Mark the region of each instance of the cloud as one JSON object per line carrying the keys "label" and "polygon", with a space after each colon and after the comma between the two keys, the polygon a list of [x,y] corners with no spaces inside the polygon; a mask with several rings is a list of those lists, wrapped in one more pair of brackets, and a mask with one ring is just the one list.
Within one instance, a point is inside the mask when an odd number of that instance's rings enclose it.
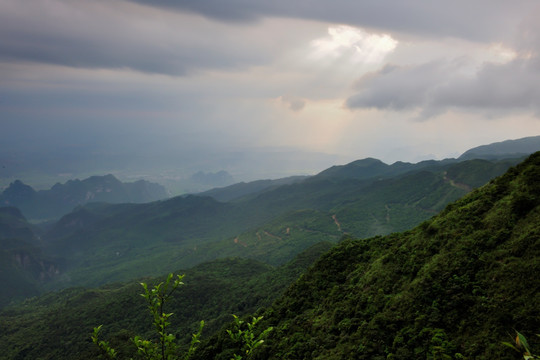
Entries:
{"label": "cloud", "polygon": [[14,0],[4,0],[0,13],[0,61],[41,63],[83,68],[98,68],[131,69],[143,72],[176,75],[184,75],[200,69],[232,69],[268,62],[268,53],[263,45],[259,46],[254,37],[246,36],[244,28],[210,21],[200,17],[155,9],[121,1],[88,1],[66,2],[58,0],[22,2]]}
{"label": "cloud", "polygon": [[319,58],[327,57],[338,58],[345,56],[349,57],[355,62],[374,64],[381,62],[387,54],[393,51],[397,45],[397,41],[387,34],[379,34],[369,33],[363,29],[342,25],[332,26],[328,28],[328,36],[311,41],[314,49],[314,57]]}
{"label": "cloud", "polygon": [[303,99],[289,95],[279,96],[278,100],[286,106],[290,110],[294,112],[298,112],[302,110],[305,106],[307,102]]}
{"label": "cloud", "polygon": [[520,21],[507,35],[494,42],[474,45],[480,52],[470,49],[474,53],[461,56],[457,52],[453,57],[447,54],[439,59],[407,64],[401,63],[387,64],[378,70],[364,75],[356,83],[355,93],[347,98],[345,105],[351,109],[364,108],[397,111],[407,110],[416,111],[421,119],[426,119],[451,110],[480,112],[489,117],[499,117],[508,113],[521,112],[540,116],[540,105],[537,100],[540,96],[540,24],[532,13],[522,12]]}
{"label": "cloud", "polygon": [[[507,112],[508,127],[516,135],[537,132],[531,112],[538,111],[540,26],[531,1],[478,0],[474,6],[462,1],[444,3],[415,0],[404,2],[395,0],[339,1],[307,0],[303,1],[217,0],[139,0],[0,0],[0,107],[4,137],[12,140],[10,146],[24,146],[23,138],[34,145],[41,136],[43,146],[81,138],[93,142],[144,149],[138,143],[145,137],[149,148],[186,149],[201,146],[295,146],[333,152],[339,145],[343,154],[364,154],[362,138],[376,144],[393,131],[395,138],[421,136],[428,126],[433,130],[424,136],[432,139],[442,121],[455,128],[455,118],[462,117],[464,126],[447,140],[449,149],[474,121],[476,128],[486,127],[481,115]],[[409,122],[406,115],[416,111],[425,119],[438,115],[437,122]],[[519,130],[513,122],[518,115],[528,119]],[[496,139],[511,132],[500,129]],[[416,141],[416,137],[403,143],[404,147]],[[350,85],[359,78],[354,89]]]}
{"label": "cloud", "polygon": [[[469,1],[461,0],[449,2],[428,2],[421,0],[402,1],[386,0],[368,0],[362,1],[336,0],[331,2],[324,0],[310,0],[292,3],[285,0],[266,1],[262,0],[202,0],[198,1],[186,0],[154,0],[150,5],[179,11],[196,13],[210,18],[228,22],[254,22],[266,17],[275,17],[298,18],[345,24],[361,27],[368,27],[399,32],[406,32],[431,36],[451,36],[464,38],[490,40],[503,36],[520,21],[523,15],[531,12],[536,6],[533,1],[521,0],[510,2],[499,0],[477,0],[472,7]],[[138,3],[149,5],[147,0],[130,0]]]}
{"label": "cloud", "polygon": [[421,110],[421,117],[428,118],[454,108],[465,110],[483,110],[493,116],[498,111],[509,111],[540,112],[540,105],[537,101],[540,97],[540,70],[535,65],[537,58],[524,58],[520,57],[506,63],[483,63],[476,72],[471,73],[471,62],[463,58],[452,61],[442,60],[416,65],[387,65],[380,70],[363,76],[357,83],[357,92],[346,100],[346,106],[352,109],[359,108],[375,108],[381,110]]}

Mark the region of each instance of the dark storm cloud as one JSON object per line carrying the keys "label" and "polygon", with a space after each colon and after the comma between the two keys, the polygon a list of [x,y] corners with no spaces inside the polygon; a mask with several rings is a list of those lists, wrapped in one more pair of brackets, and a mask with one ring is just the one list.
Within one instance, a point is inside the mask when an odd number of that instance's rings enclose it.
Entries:
{"label": "dark storm cloud", "polygon": [[260,62],[264,55],[257,52],[247,51],[245,46],[239,40],[235,51],[231,51],[230,45],[234,45],[235,40],[209,26],[198,33],[189,22],[182,22],[186,17],[180,18],[164,13],[144,12],[127,3],[119,2],[82,1],[72,2],[51,1],[47,2],[34,2],[6,1],[0,8],[0,61],[9,62],[24,62],[43,63],[86,68],[128,68],[143,72],[182,75],[190,71],[203,68],[233,68],[248,64]]}
{"label": "dark storm cloud", "polygon": [[499,109],[531,111],[540,113],[540,70],[535,66],[536,58],[519,58],[504,64],[486,63],[474,74],[463,74],[463,68],[469,65],[462,58],[453,62],[439,61],[413,66],[386,66],[382,70],[364,76],[357,84],[357,93],[347,99],[346,104],[349,108],[376,108],[382,110],[422,109],[424,118],[446,111],[450,108],[473,109]]}
{"label": "dark storm cloud", "polygon": [[452,36],[464,38],[489,40],[506,35],[509,27],[516,26],[523,14],[536,6],[532,1],[521,1],[511,2],[500,0],[457,1],[445,2],[416,0],[410,1],[380,0],[353,1],[349,0],[306,0],[293,2],[284,0],[233,0],[229,1],[213,0],[194,1],[190,0],[130,0],[141,4],[197,13],[212,18],[224,21],[255,21],[260,18],[270,16],[300,18],[347,24],[362,27],[371,27],[393,31],[427,34],[431,36]]}
{"label": "dark storm cloud", "polygon": [[[99,1],[80,0],[75,2],[4,0],[0,7],[0,61],[45,63],[88,68],[128,68],[143,72],[182,75],[198,69],[215,68],[239,68],[266,63],[272,55],[271,48],[262,46],[246,27],[231,33],[230,22],[243,23],[273,16],[321,20],[326,22],[345,23],[362,27],[372,27],[395,32],[402,31],[430,36],[454,36],[469,39],[505,39],[517,25],[532,2],[476,1],[473,6],[468,2],[461,1],[444,3],[415,0],[406,2],[391,0],[362,1],[338,0],[332,2],[320,0],[288,1],[233,0],[229,1],[211,0]],[[188,13],[225,21],[220,24],[190,19]],[[268,33],[263,41],[275,35]]]}

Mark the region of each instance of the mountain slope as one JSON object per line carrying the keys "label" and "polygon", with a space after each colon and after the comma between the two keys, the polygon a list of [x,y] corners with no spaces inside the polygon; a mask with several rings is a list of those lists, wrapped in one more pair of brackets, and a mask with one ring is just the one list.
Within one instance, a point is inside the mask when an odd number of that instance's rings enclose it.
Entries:
{"label": "mountain slope", "polygon": [[[48,294],[0,311],[0,342],[3,350],[0,354],[0,359],[97,359],[97,348],[88,340],[93,328],[103,323],[103,334],[120,353],[121,358],[129,358],[135,348],[129,339],[136,334],[149,338],[154,332],[144,299],[140,295],[142,288],[137,282],[127,284],[117,284],[95,289],[74,288]],[[231,314],[243,315],[268,305],[294,281],[319,257],[332,246],[328,243],[319,243],[301,254],[285,265],[275,268],[256,261],[234,258],[216,260],[185,271],[185,285],[180,287],[166,306],[167,311],[175,313],[170,320],[173,324],[170,328],[181,342],[187,343],[200,320],[205,320],[204,336],[209,336],[232,319]],[[162,277],[156,279],[144,279],[148,284],[163,281]]]}
{"label": "mountain slope", "polygon": [[219,202],[209,197],[189,196],[145,204],[91,204],[80,208],[60,220],[53,229],[44,236],[46,254],[65,257],[68,268],[57,284],[50,284],[58,288],[77,285],[96,286],[109,281],[125,281],[139,276],[160,274],[171,268],[188,267],[224,256],[239,256],[252,258],[274,265],[283,264],[301,251],[319,241],[337,241],[345,232],[361,238],[406,230],[431,217],[446,205],[467,193],[475,184],[487,181],[488,176],[504,171],[512,162],[482,162],[476,167],[476,160],[466,164],[456,163],[439,164],[386,179],[362,179],[336,177],[312,177],[300,182],[266,189],[228,203]]}
{"label": "mountain slope", "polygon": [[[209,197],[188,196],[145,204],[94,204],[80,208],[61,219],[53,229],[44,236],[44,251],[48,254],[61,256],[65,259],[70,273],[59,280],[58,287],[80,285],[95,286],[112,281],[123,281],[143,276],[156,275],[172,268],[182,267],[187,268],[203,261],[198,257],[197,247],[216,238],[231,236],[252,226],[253,218],[248,218],[243,214],[243,210],[226,203],[220,203]],[[185,261],[179,262],[177,257],[182,257]]]}
{"label": "mountain slope", "polygon": [[35,232],[36,228],[27,222],[18,209],[4,206],[0,211],[0,281],[2,288],[0,295],[0,308],[14,300],[18,300],[37,295],[41,292],[44,284],[59,275],[61,264],[55,259],[44,255],[39,245],[41,244],[39,236]]}
{"label": "mountain slope", "polygon": [[307,178],[307,176],[294,176],[290,177],[272,180],[259,180],[246,183],[242,182],[227,186],[226,187],[216,188],[197,194],[199,196],[209,196],[219,201],[225,202],[232,201],[245,196],[262,191],[280,186],[299,182]]}
{"label": "mountain slope", "polygon": [[540,136],[534,136],[513,140],[509,140],[476,147],[468,150],[459,157],[459,160],[478,159],[485,159],[490,160],[508,158],[513,158],[521,156],[525,156],[540,150]]}
{"label": "mountain slope", "polygon": [[[540,328],[540,284],[538,277],[540,270],[540,153],[536,153],[523,163],[511,169],[504,175],[448,206],[443,212],[409,232],[360,240],[348,238],[326,254],[263,314],[265,318],[260,327],[273,326],[274,330],[254,358],[261,359],[365,359],[459,358],[490,359],[513,358],[502,344],[514,328],[522,331],[534,341],[532,334]],[[224,334],[208,340],[197,359],[225,359],[226,349],[230,345]]]}
{"label": "mountain slope", "polygon": [[361,179],[388,178],[404,174],[408,172],[418,171],[425,169],[433,169],[457,162],[455,159],[448,159],[440,161],[432,160],[423,161],[416,164],[399,161],[389,165],[377,159],[371,158],[367,158],[354,161],[345,165],[334,166],[319,173],[315,177],[326,178],[324,177]]}

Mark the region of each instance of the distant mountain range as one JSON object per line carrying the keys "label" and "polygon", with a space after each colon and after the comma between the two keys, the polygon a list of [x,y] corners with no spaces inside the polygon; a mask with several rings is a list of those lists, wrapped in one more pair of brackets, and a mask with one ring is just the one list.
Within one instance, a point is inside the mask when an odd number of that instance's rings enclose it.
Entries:
{"label": "distant mountain range", "polygon": [[[163,273],[200,264],[186,271],[186,284],[166,309],[175,315],[170,319],[183,346],[187,344],[198,320],[206,320],[209,327],[192,359],[229,359],[241,349],[227,333],[232,312],[246,317],[263,316],[255,331],[274,327],[253,355],[253,359],[510,359],[514,351],[501,344],[518,330],[530,336],[533,347],[539,344],[533,337],[540,327],[540,290],[537,275],[540,271],[540,151],[525,159],[450,161],[404,165],[409,171],[398,170],[373,159],[355,162],[297,182],[262,189],[223,203],[209,197],[187,196],[144,204],[88,204],[63,217],[53,229],[39,238],[32,236],[33,230],[15,209],[4,210],[5,219],[4,236],[18,236],[60,255],[67,261],[57,280],[69,285],[90,285],[107,279],[115,281],[135,277],[130,284],[110,284],[97,289],[71,288],[39,297],[0,310],[0,338],[6,358],[30,359],[41,358],[68,359],[95,359],[99,352],[88,339],[93,327],[104,324],[105,336],[124,358],[130,358],[135,350],[130,338],[137,333],[147,337],[150,323],[144,315],[144,300],[138,295],[140,279],[154,272]],[[372,168],[372,178],[357,169]],[[164,278],[142,280],[155,284]],[[485,180],[502,170],[502,176]]]}
{"label": "distant mountain range", "polygon": [[[357,160],[344,165],[335,165],[319,173],[314,177],[321,178],[345,178],[363,180],[361,179],[388,178],[423,169],[431,169],[445,165],[476,159],[490,160],[521,159],[535,152],[540,150],[540,136],[536,136],[513,140],[509,140],[476,147],[465,152],[457,159],[452,158],[439,161],[429,160],[413,163],[398,161],[390,165],[386,164],[380,160],[371,158]],[[308,176],[299,176],[273,180],[261,180],[245,183],[239,183],[202,192],[197,195],[214,197],[217,201],[231,201],[241,197],[280,185],[290,184],[305,180]],[[485,178],[481,179],[473,186],[479,186],[492,177],[502,173],[500,169],[497,173],[488,173]]]}
{"label": "distant mountain range", "polygon": [[63,184],[58,183],[48,190],[37,191],[19,180],[15,181],[0,194],[0,205],[18,207],[27,219],[48,220],[58,218],[68,213],[78,206],[91,202],[122,203],[142,203],[154,201],[168,197],[167,192],[163,186],[143,180],[130,183],[125,183],[120,181],[112,175],[93,176],[83,180],[70,180]]}
{"label": "distant mountain range", "polygon": [[[143,204],[119,204],[91,203],[81,206],[63,217],[42,235],[44,255],[62,259],[64,271],[46,286],[51,289],[69,286],[95,286],[113,281],[123,281],[141,276],[161,274],[171,268],[187,268],[203,262],[225,257],[238,256],[255,259],[273,265],[281,265],[308,247],[320,241],[337,241],[345,234],[366,237],[407,230],[441,211],[446,205],[505,171],[520,159],[496,161],[476,160],[460,162],[427,162],[422,166],[415,164],[400,164],[399,175],[387,174],[385,178],[375,171],[372,178],[351,173],[348,166],[333,169],[331,176],[326,172],[305,179],[276,186],[270,185],[227,202],[221,202],[207,196],[184,196]],[[391,165],[381,164],[379,169],[394,169]],[[362,167],[363,161],[354,162],[354,167]],[[365,159],[366,167],[373,163],[373,159]]]}
{"label": "distant mountain range", "polygon": [[[215,259],[231,256],[247,257],[276,266],[283,264],[305,249],[321,241],[337,241],[346,234],[362,238],[407,230],[438,213],[448,204],[499,175],[519,162],[522,158],[499,160],[459,160],[425,161],[415,164],[400,162],[388,165],[376,159],[369,158],[330,168],[314,176],[302,176],[235,184],[196,195],[183,196],[157,201],[168,196],[162,186],[145,181],[122,183],[112,175],[91,177],[84,180],[73,180],[53,186],[50,190],[37,191],[17,180],[0,195],[0,203],[11,206],[5,210],[0,238],[4,240],[5,266],[17,268],[28,279],[20,282],[20,287],[31,289],[31,293],[77,285],[94,286],[113,281],[123,281],[141,276],[158,275],[172,268],[184,268]],[[24,249],[30,262],[45,264],[54,271],[42,272],[41,267],[21,267],[21,262],[15,262],[15,249]],[[26,219],[50,219],[63,215],[61,219],[39,228],[28,223]],[[220,178],[227,175],[218,173],[214,175]]]}

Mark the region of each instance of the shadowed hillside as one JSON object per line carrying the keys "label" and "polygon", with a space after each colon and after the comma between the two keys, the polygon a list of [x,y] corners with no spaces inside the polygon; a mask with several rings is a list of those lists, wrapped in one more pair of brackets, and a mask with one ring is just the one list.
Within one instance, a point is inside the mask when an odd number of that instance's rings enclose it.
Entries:
{"label": "shadowed hillside", "polygon": [[[96,289],[73,288],[35,298],[18,305],[0,311],[0,340],[3,349],[0,359],[95,359],[100,354],[90,340],[92,329],[100,324],[104,324],[104,334],[120,352],[120,359],[132,358],[135,349],[129,338],[138,334],[151,338],[153,331],[144,300],[139,294],[143,291],[141,285],[135,281],[128,284],[114,284]],[[197,329],[200,320],[205,320],[204,337],[214,333],[231,320],[231,313],[241,315],[253,312],[262,307],[268,306],[320,256],[331,248],[331,243],[319,243],[300,254],[293,260],[283,266],[275,268],[253,260],[234,258],[215,260],[181,272],[186,274],[185,284],[175,293],[174,297],[166,306],[167,310],[174,313],[171,330],[184,345],[190,341],[191,333]],[[144,278],[144,282],[157,283],[164,278]]]}

